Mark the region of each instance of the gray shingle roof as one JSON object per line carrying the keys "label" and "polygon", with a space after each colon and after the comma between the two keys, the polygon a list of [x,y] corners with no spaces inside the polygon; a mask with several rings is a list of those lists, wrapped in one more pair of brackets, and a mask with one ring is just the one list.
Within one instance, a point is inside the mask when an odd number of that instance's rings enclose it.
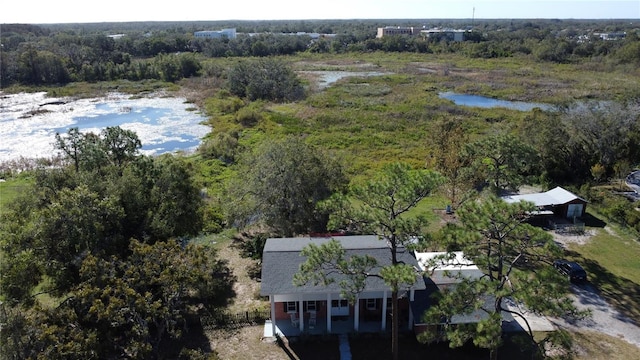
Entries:
{"label": "gray shingle roof", "polygon": [[[299,238],[272,238],[267,240],[263,251],[262,270],[261,295],[316,293],[339,292],[340,288],[338,284],[341,278],[335,275],[336,281],[327,287],[307,285],[298,287],[293,284],[293,276],[299,269],[300,264],[307,259],[300,255],[300,251],[306,246],[312,243],[318,245],[329,242],[332,238],[317,238],[301,237]],[[333,238],[341,243],[347,252],[347,256],[358,255],[368,255],[374,257],[380,266],[391,265],[391,252],[385,241],[379,240],[377,236],[341,236]],[[382,280],[376,277],[369,277],[364,291],[381,291],[389,289]],[[405,251],[403,247],[397,254],[398,260],[418,268],[418,264],[411,251]],[[413,289],[425,289],[424,281],[417,281]],[[378,269],[374,269],[371,273],[376,273]]]}

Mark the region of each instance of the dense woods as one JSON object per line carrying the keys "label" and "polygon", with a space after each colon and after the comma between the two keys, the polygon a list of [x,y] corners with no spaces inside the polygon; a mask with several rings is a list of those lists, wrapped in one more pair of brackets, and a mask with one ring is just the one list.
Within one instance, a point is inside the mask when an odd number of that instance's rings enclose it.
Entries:
{"label": "dense woods", "polygon": [[[202,228],[202,197],[192,178],[192,167],[182,158],[169,155],[154,159],[137,153],[141,145],[135,133],[117,128],[107,128],[100,134],[81,134],[73,127],[67,134],[57,135],[57,146],[64,151],[67,166],[38,170],[28,191],[8,209],[3,209],[2,234],[2,252],[3,260],[0,266],[3,299],[1,305],[3,358],[13,359],[34,358],[157,358],[166,344],[182,338],[200,311],[210,311],[225,304],[231,294],[232,276],[224,261],[216,258],[215,250],[187,243],[184,239],[199,234]],[[41,296],[47,294],[53,306],[42,306]],[[176,346],[169,357],[177,356],[182,347]]]}
{"label": "dense woods", "polygon": [[[198,241],[198,237],[229,231],[249,237],[240,247],[253,258],[259,258],[266,237],[335,232],[378,234],[392,239],[393,249],[419,238],[429,248],[462,249],[491,272],[485,282],[464,284],[424,318],[437,318],[470,309],[461,299],[495,293],[501,300],[508,273],[521,280],[517,295],[534,310],[537,304],[556,314],[573,309],[563,301],[567,286],[547,265],[560,251],[546,235],[522,221],[528,205],[510,207],[499,202],[494,196],[526,185],[570,187],[608,220],[621,225],[636,236],[640,231],[640,216],[633,203],[610,190],[610,184],[639,166],[640,143],[640,36],[637,24],[628,21],[552,20],[438,20],[362,20],[354,21],[290,21],[20,25],[1,24],[0,85],[5,92],[45,90],[55,93],[131,88],[184,88],[206,115],[211,129],[194,155],[141,156],[137,133],[117,127],[83,135],[76,127],[51,139],[62,158],[38,161],[32,170],[20,172],[3,163],[0,176],[27,179],[15,201],[4,203],[0,228],[0,311],[2,359],[69,358],[203,358],[216,349],[192,348],[187,336],[202,329],[198,317],[223,308],[233,299],[234,274],[217,250]],[[439,97],[441,90],[550,104],[555,110],[520,111],[461,107]],[[376,37],[376,28],[391,25],[470,29],[466,41],[455,42],[443,37]],[[496,314],[479,329],[461,328],[448,334],[456,346],[474,338],[479,346],[495,350],[501,343]],[[377,76],[345,78],[327,89],[318,89],[308,70],[375,71]],[[460,223],[443,229],[424,220],[434,214],[429,205],[459,211]],[[193,31],[236,27],[236,39],[195,39]],[[416,275],[399,265],[384,273],[396,297],[405,277]],[[320,274],[315,267],[341,249],[326,249],[309,267],[306,282]],[[499,222],[514,230],[497,240],[489,228]],[[624,39],[604,40],[597,33],[625,33]],[[504,253],[484,253],[496,243],[505,244]],[[523,266],[515,257],[536,258]],[[436,197],[435,205],[422,202],[427,196]],[[397,335],[394,331],[393,350],[397,356]],[[511,264],[497,270],[495,262]],[[314,38],[311,32],[333,36]]]}

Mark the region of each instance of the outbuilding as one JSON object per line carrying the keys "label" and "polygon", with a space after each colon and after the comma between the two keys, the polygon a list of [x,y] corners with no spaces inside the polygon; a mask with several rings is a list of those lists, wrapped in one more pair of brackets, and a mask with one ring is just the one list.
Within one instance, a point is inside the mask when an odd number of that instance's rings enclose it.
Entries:
{"label": "outbuilding", "polygon": [[560,218],[573,219],[582,217],[586,212],[587,201],[573,193],[561,187],[557,187],[546,192],[527,194],[503,196],[502,199],[508,203],[514,203],[522,201],[533,202],[538,209],[539,214],[548,215],[553,215]]}

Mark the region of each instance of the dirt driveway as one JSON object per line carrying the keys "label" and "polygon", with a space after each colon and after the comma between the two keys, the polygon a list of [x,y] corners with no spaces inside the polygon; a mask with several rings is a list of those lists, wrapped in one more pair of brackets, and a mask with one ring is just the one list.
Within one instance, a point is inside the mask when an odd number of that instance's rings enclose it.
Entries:
{"label": "dirt driveway", "polygon": [[615,337],[622,339],[640,348],[640,327],[636,326],[629,318],[621,314],[610,305],[598,292],[596,288],[589,284],[582,285],[572,285],[574,303],[578,309],[591,311],[592,317],[583,320],[573,321],[569,321],[562,319],[548,318],[552,323],[558,327],[573,331],[588,330],[600,332]]}
{"label": "dirt driveway", "polygon": [[[571,322],[564,319],[548,318],[555,326],[572,331],[588,330],[600,332],[615,337],[622,339],[640,348],[640,327],[636,326],[632,320],[619,312],[612,306],[601,296],[597,288],[588,283],[586,284],[572,285],[573,299],[577,308],[581,310],[590,310],[592,315],[590,318]],[[562,246],[572,243],[584,244],[589,241],[593,233],[588,233],[584,235],[571,235],[569,236],[554,234],[554,240]],[[610,231],[606,227],[604,231]]]}

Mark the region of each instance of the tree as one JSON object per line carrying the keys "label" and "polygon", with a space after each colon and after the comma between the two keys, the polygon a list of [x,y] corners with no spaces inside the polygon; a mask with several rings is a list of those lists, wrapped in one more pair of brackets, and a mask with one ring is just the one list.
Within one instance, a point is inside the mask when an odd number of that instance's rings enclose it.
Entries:
{"label": "tree", "polygon": [[156,176],[150,194],[149,202],[151,206],[147,209],[149,230],[153,238],[157,240],[167,239],[177,236],[196,236],[202,228],[203,216],[202,212],[203,202],[199,189],[192,179],[193,171],[189,163],[182,158],[170,155],[166,155],[159,158],[154,162]]}
{"label": "tree", "polygon": [[66,138],[58,133],[55,134],[56,142],[56,148],[64,153],[65,157],[73,162],[76,172],[78,172],[80,168],[80,157],[81,149],[83,141],[83,135],[79,131],[79,127],[73,127],[68,130]]}
{"label": "tree", "polygon": [[430,162],[434,164],[435,169],[442,174],[445,178],[442,188],[450,203],[455,210],[468,196],[471,191],[472,185],[469,172],[470,159],[463,154],[464,147],[468,142],[468,136],[466,135],[462,126],[462,121],[446,119],[435,123],[432,138],[434,142]]}
{"label": "tree", "polygon": [[585,158],[588,173],[588,168],[598,163],[603,166],[607,174],[611,174],[616,161],[624,161],[635,162],[640,154],[639,146],[635,146],[640,138],[640,128],[639,124],[640,114],[640,106],[636,103],[623,104],[611,102],[590,102],[566,109],[561,116],[562,123],[567,129],[572,141],[576,143],[581,156]]}
{"label": "tree", "polygon": [[[424,316],[425,323],[440,324],[444,321],[446,336],[452,347],[458,347],[472,339],[475,345],[490,349],[494,360],[497,356],[497,350],[501,343],[502,312],[508,312],[527,321],[522,313],[505,307],[504,302],[509,299],[521,304],[534,313],[557,316],[566,315],[584,315],[577,312],[568,294],[568,281],[560,276],[550,264],[562,253],[549,234],[527,223],[528,214],[535,209],[534,204],[525,202],[509,204],[493,196],[481,201],[468,202],[458,210],[459,224],[449,227],[448,248],[462,251],[484,274],[478,279],[459,277],[455,288],[443,292],[437,304],[429,309]],[[456,315],[469,314],[480,311],[486,316],[475,324],[452,326],[451,318]],[[419,337],[421,341],[431,341],[436,334],[427,331]],[[436,260],[456,258],[450,253]],[[528,334],[533,342],[533,333],[527,322]]]}
{"label": "tree", "polygon": [[[585,167],[581,164],[589,162],[579,149],[576,143],[568,133],[566,127],[557,125],[561,120],[558,113],[545,112],[539,109],[534,109],[530,114],[526,116],[520,129],[519,136],[524,141],[535,149],[540,156],[541,172],[539,178],[540,182],[560,183],[575,182],[584,179],[584,175]],[[558,139],[566,139],[563,141],[558,141]]]}
{"label": "tree", "polygon": [[364,184],[353,186],[347,196],[340,194],[334,195],[327,203],[328,208],[332,209],[330,224],[331,229],[340,229],[378,235],[382,241],[387,241],[390,247],[391,265],[380,269],[380,273],[370,273],[376,266],[374,258],[364,256],[353,256],[347,260],[344,256],[344,249],[335,241],[321,247],[307,247],[302,254],[308,258],[294,278],[295,284],[304,284],[310,281],[326,284],[332,281],[331,274],[335,271],[349,276],[350,281],[341,283],[343,294],[352,301],[361,289],[367,276],[377,276],[382,278],[392,291],[392,351],[394,359],[398,359],[398,331],[399,327],[398,292],[404,284],[413,284],[416,280],[416,272],[411,266],[398,262],[397,257],[398,249],[411,243],[413,239],[421,236],[426,220],[411,213],[421,200],[429,196],[442,180],[438,174],[428,171],[411,169],[408,164],[394,163],[384,167],[381,173]]}
{"label": "tree", "polygon": [[495,134],[482,139],[468,145],[466,151],[472,160],[479,177],[488,183],[496,193],[505,188],[515,190],[524,182],[524,175],[532,172],[537,166],[537,154],[534,149],[514,136],[506,134]]}
{"label": "tree", "polygon": [[0,307],[0,320],[10,326],[11,334],[2,333],[2,343],[6,358],[32,358],[63,359],[72,358],[95,359],[117,358],[150,359],[161,358],[160,351],[169,340],[182,338],[188,328],[187,318],[201,305],[210,309],[224,305],[232,290],[233,279],[225,262],[217,259],[215,250],[191,244],[184,247],[175,241],[160,242],[150,245],[133,240],[129,247],[130,255],[125,259],[117,257],[105,257],[89,254],[82,261],[80,273],[81,281],[65,296],[65,300],[55,308],[32,308],[23,315],[9,308]]}
{"label": "tree", "polygon": [[256,100],[260,99],[278,101],[291,101],[303,98],[304,94],[304,89],[300,81],[295,73],[289,66],[280,61],[266,58],[262,58],[256,61],[252,61],[244,60],[239,62],[229,71],[228,78],[228,86],[231,93],[240,97],[245,97],[251,100]]}
{"label": "tree", "polygon": [[236,202],[229,210],[232,216],[237,222],[246,223],[252,218],[262,220],[277,233],[287,236],[314,231],[322,231],[326,229],[327,215],[315,208],[319,202],[328,198],[333,192],[343,189],[346,179],[338,162],[297,137],[289,137],[279,140],[267,141],[256,149],[244,162],[235,181],[231,182],[230,191]]}
{"label": "tree", "polygon": [[107,158],[111,164],[120,167],[127,162],[134,160],[138,155],[138,151],[142,145],[136,133],[130,130],[126,130],[117,126],[115,127],[108,127],[101,132],[102,138],[103,148],[107,155]]}
{"label": "tree", "polygon": [[128,242],[133,238],[149,243],[198,234],[202,227],[202,210],[203,202],[199,188],[193,180],[190,164],[183,159],[169,155],[153,158],[145,156],[130,158],[126,149],[112,165],[106,166],[99,171],[80,165],[79,172],[67,168],[38,170],[31,190],[8,208],[5,214],[7,220],[0,223],[0,244],[4,253],[12,256],[0,265],[2,270],[0,290],[11,303],[33,301],[31,291],[42,279],[42,274],[47,276],[49,286],[42,289],[58,295],[64,294],[79,282],[79,267],[85,257],[91,253],[106,257],[112,256],[127,257]]}
{"label": "tree", "polygon": [[57,294],[64,294],[78,279],[79,266],[88,251],[98,251],[102,250],[108,253],[122,245],[122,239],[118,231],[123,212],[116,199],[109,196],[102,198],[96,193],[90,191],[84,184],[74,189],[62,189],[57,199],[39,212],[39,230],[34,240],[34,247],[39,250],[40,263],[45,264],[44,273],[50,277],[53,285],[53,292]]}
{"label": "tree", "polygon": [[126,130],[118,126],[114,127],[108,127],[100,132],[100,136],[93,133],[82,134],[77,127],[70,128],[65,137],[57,132],[55,136],[56,140],[55,147],[61,151],[66,159],[74,164],[74,167],[77,173],[80,169],[87,170],[97,170],[109,164],[120,168],[129,162],[135,160],[138,155],[138,151],[141,147],[141,142],[136,133],[130,130]]}

